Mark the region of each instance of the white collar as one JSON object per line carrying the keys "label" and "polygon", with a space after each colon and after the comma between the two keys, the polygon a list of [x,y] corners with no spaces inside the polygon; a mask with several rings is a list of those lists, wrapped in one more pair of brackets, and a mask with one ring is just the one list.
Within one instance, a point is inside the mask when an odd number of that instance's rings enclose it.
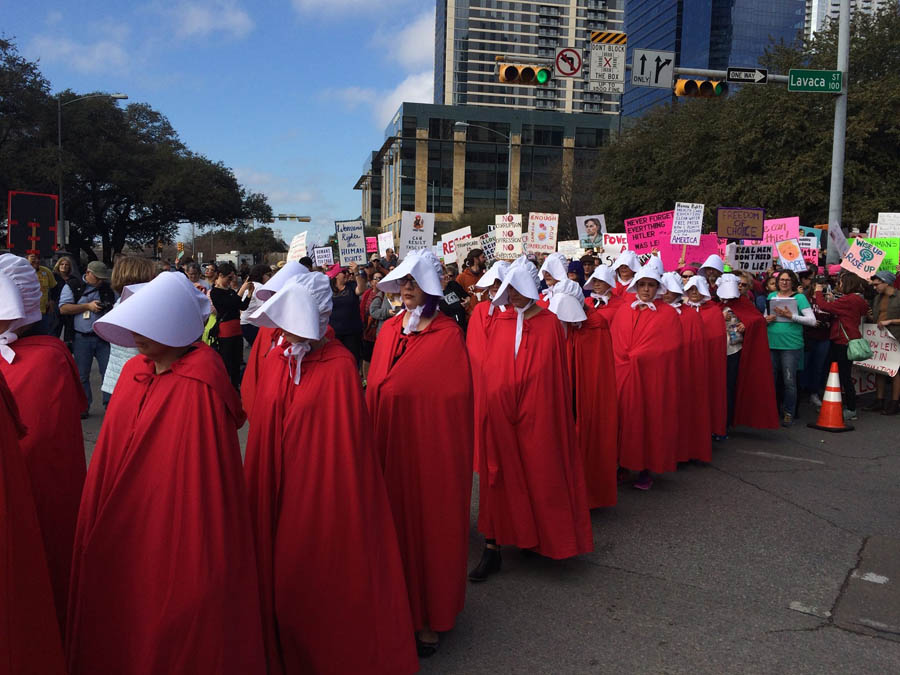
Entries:
{"label": "white collar", "polygon": [[651,310],[656,312],[657,308],[653,302],[646,302],[639,299],[630,304],[632,309],[637,309],[642,306],[645,306]]}
{"label": "white collar", "polygon": [[524,313],[528,311],[534,304],[534,301],[529,301],[529,303],[523,308],[514,307],[517,314],[516,321],[516,330],[514,354],[517,357],[523,333],[524,319]]}
{"label": "white collar", "polygon": [[294,384],[297,385],[300,383],[301,375],[301,363],[305,355],[310,352],[312,348],[309,342],[288,343],[283,353],[289,358],[289,375],[293,369],[292,377]]}
{"label": "white collar", "polygon": [[12,364],[15,357],[15,352],[9,345],[17,340],[18,336],[15,332],[8,330],[0,335],[0,358],[3,358],[7,363]]}
{"label": "white collar", "polygon": [[403,328],[403,334],[408,335],[417,331],[424,309],[424,304],[418,306],[412,310],[405,309],[410,315],[406,327]]}

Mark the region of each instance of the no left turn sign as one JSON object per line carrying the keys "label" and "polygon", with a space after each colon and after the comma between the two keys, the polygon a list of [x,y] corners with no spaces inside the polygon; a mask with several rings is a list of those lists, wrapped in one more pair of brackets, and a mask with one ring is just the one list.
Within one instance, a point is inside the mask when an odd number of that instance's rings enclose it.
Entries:
{"label": "no left turn sign", "polygon": [[577,76],[581,73],[583,62],[582,56],[579,50],[572,48],[558,48],[556,52],[555,67],[555,75],[558,77],[573,77]]}

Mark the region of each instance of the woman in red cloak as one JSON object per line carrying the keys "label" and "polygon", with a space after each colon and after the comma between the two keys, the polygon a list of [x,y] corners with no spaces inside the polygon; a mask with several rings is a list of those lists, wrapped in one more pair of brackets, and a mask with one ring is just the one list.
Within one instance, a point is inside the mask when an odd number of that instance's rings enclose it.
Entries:
{"label": "woman in red cloak", "polygon": [[438,632],[450,631],[464,604],[472,476],[473,398],[469,361],[462,332],[454,320],[437,311],[442,292],[440,281],[441,265],[432,252],[412,250],[401,263],[377,285],[381,291],[400,294],[406,311],[385,322],[377,338],[368,377],[366,400],[374,428],[374,440],[382,465],[402,558],[419,656],[429,657],[438,647]]}
{"label": "woman in red cloak", "polygon": [[598,265],[584,284],[584,290],[590,291],[590,296],[585,298],[585,306],[598,311],[610,322],[623,300],[621,296],[614,295],[613,291],[617,282],[615,272],[608,265]]}
{"label": "woman in red cloak", "polygon": [[[282,330],[285,346],[269,351],[262,362],[254,421],[248,438],[245,469],[252,518],[255,526],[263,619],[269,675],[309,673],[345,673],[400,674],[418,671],[408,599],[394,526],[380,467],[373,451],[363,442],[369,422],[353,355],[338,341],[325,338],[332,304],[332,288],[325,274],[313,273],[296,278],[263,304],[249,319],[256,324]],[[347,649],[347,636],[353,636],[353,649]]]}
{"label": "woman in red cloak", "polygon": [[494,316],[484,361],[489,367],[483,382],[486,419],[477,431],[483,435],[479,471],[480,501],[478,527],[487,539],[480,564],[468,574],[471,581],[483,581],[501,568],[500,545],[513,545],[557,560],[592,551],[592,533],[581,460],[575,440],[572,389],[568,375],[563,327],[554,315],[534,304],[539,296],[537,269],[523,257],[512,263],[492,304],[512,306],[512,310]]}
{"label": "woman in red cloak", "polygon": [[616,282],[612,291],[613,296],[623,298],[627,298],[626,292],[636,273],[640,270],[641,266],[637,256],[633,251],[627,250],[622,252],[612,265],[612,269],[616,275]]}
{"label": "woman in red cloak", "polygon": [[544,309],[549,308],[550,299],[552,295],[554,286],[568,279],[566,256],[560,253],[552,253],[547,255],[539,270],[539,277],[546,284],[546,288],[541,292],[540,296],[536,301],[536,305]]}
{"label": "woman in red cloak", "polygon": [[[76,532],[69,602],[66,645],[69,675],[160,675],[178,673],[256,674],[266,672],[252,531],[243,477],[237,430],[244,421],[239,398],[217,353],[197,341],[205,324],[202,308],[209,303],[181,274],[161,274],[94,324],[94,330],[107,341],[138,349],[140,353],[125,365],[109,407],[88,471]],[[178,430],[178,443],[172,441],[173,428]]]}
{"label": "woman in red cloak", "polygon": [[[0,675],[63,675],[65,671],[61,640],[45,553],[32,494],[31,483],[19,443],[26,433],[15,402],[3,376],[0,371],[0,627]],[[12,323],[22,320],[26,316],[18,289],[12,281],[0,273],[0,334],[4,334]]]}
{"label": "woman in red cloak", "polygon": [[727,338],[724,318],[721,305],[712,299],[708,284],[704,276],[697,275],[690,277],[684,286],[685,296],[683,311],[696,311],[703,322],[708,374],[705,397],[709,403],[711,432],[713,440],[725,440],[727,436],[727,354],[726,350]]}
{"label": "woman in red cloak", "polygon": [[22,299],[26,315],[12,324],[1,339],[5,342],[0,369],[17,401],[22,420],[28,431],[20,445],[29,473],[50,575],[60,633],[64,632],[73,541],[86,468],[80,412],[88,407],[74,360],[63,342],[55,337],[39,334],[41,288],[33,268],[25,259],[9,254],[0,256],[0,272],[14,283]]}
{"label": "woman in red cloak", "polygon": [[629,294],[636,294],[636,299],[621,306],[612,322],[611,331],[615,358],[619,409],[619,465],[625,469],[641,473],[634,485],[638,489],[649,490],[653,482],[651,474],[674,471],[676,467],[676,441],[681,431],[677,412],[670,409],[671,393],[679,390],[680,359],[682,347],[682,331],[676,311],[660,299],[660,278],[652,267],[645,266],[637,273],[629,286]]}
{"label": "woman in red cloak", "polygon": [[582,287],[564,281],[565,292],[554,292],[549,308],[565,325],[568,371],[573,392],[576,442],[583,467],[588,509],[613,506],[617,503],[617,412],[615,368],[608,320],[601,311],[585,305]]}

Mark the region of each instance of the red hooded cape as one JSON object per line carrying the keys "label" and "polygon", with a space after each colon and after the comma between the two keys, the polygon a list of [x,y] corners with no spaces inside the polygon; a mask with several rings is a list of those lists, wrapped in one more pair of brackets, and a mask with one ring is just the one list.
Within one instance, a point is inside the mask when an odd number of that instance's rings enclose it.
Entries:
{"label": "red hooded cape", "polygon": [[69,675],[168,675],[174,673],[212,673],[230,675],[264,674],[266,667],[262,635],[253,537],[243,477],[237,430],[245,420],[236,391],[232,387],[219,354],[200,342],[164,373],[156,375],[154,363],[141,355],[133,358],[123,368],[88,470],[76,533],[66,641]]}
{"label": "red hooded cape", "polygon": [[728,300],[724,304],[732,310],[745,327],[735,402],[734,426],[746,426],[754,428],[774,429],[780,426],[775,393],[774,379],[768,342],[767,324],[763,316],[748,298],[742,296],[733,300]]}
{"label": "red hooded cape", "polygon": [[281,330],[277,328],[260,327],[249,354],[242,379],[240,393],[243,407],[249,421],[252,417],[252,411],[257,392],[259,373],[262,362],[281,336]]}
{"label": "red hooded cape", "polygon": [[725,323],[721,305],[716,301],[710,300],[702,304],[699,309],[699,314],[703,322],[706,345],[706,358],[708,366],[708,377],[707,394],[710,405],[710,420],[712,433],[723,436],[727,433],[727,340]]}
{"label": "red hooded cape", "polygon": [[618,310],[612,323],[611,330],[615,359],[619,409],[619,465],[633,471],[648,470],[655,473],[674,471],[676,467],[676,447],[680,432],[679,410],[672,405],[673,398],[681,391],[679,377],[681,370],[679,362],[682,352],[682,331],[677,313],[673,308],[660,300],[655,300],[657,311],[633,309],[627,301]]}
{"label": "red hooded cape", "polygon": [[20,445],[29,472],[51,580],[60,632],[64,632],[73,540],[86,469],[85,454],[80,413],[87,408],[87,402],[73,358],[63,342],[52,336],[31,336],[19,339],[12,345],[16,353],[12,365],[0,358],[0,368],[16,400],[24,424],[28,430]]}
{"label": "red hooded cape", "polygon": [[[698,311],[694,308],[684,305],[679,316],[683,332],[683,349],[681,381],[676,391],[682,410],[679,441],[676,458],[678,462],[697,460],[708,463],[712,461],[712,424],[710,408],[707,404],[709,394],[708,387],[710,379],[709,346],[706,336],[705,324]],[[724,343],[719,343],[720,351],[724,351]]]}
{"label": "red hooded cape", "polygon": [[570,328],[567,333],[569,373],[574,391],[576,440],[582,460],[589,508],[614,506],[617,502],[617,409],[615,367],[609,325],[606,314],[589,306],[584,307],[588,319],[578,328]]}
{"label": "red hooded cape", "polygon": [[303,357],[300,383],[295,385],[282,349],[271,350],[261,364],[255,414],[247,445],[245,469],[251,513],[255,526],[263,618],[269,675],[309,673],[365,673],[391,675],[417,672],[418,665],[408,599],[394,526],[379,463],[367,440],[368,419],[354,357],[336,340]]}
{"label": "red hooded cape", "polygon": [[438,311],[429,325],[417,334],[402,336],[403,312],[385,322],[378,336],[368,374],[366,399],[374,431],[374,441],[382,464],[403,563],[414,630],[450,631],[464,605],[469,541],[469,519],[472,477],[473,399],[470,365],[462,333],[456,322]]}
{"label": "red hooded cape", "polygon": [[18,442],[27,432],[20,419],[16,405],[0,371],[0,675],[64,675],[65,667],[59,630],[44,549],[32,494],[28,472]]}
{"label": "red hooded cape", "polygon": [[[495,316],[502,312],[499,307],[495,307],[492,314],[488,314],[492,302],[480,302],[475,306],[469,319],[466,334],[466,342],[473,379],[474,401],[474,417],[476,421],[483,419],[483,406],[481,402],[481,391],[479,385],[480,379],[485,372],[484,358],[487,347],[488,334],[489,328]],[[480,462],[482,436],[476,433],[474,437],[474,451],[473,466],[477,472]]]}
{"label": "red hooded cape", "polygon": [[562,326],[554,314],[544,309],[525,321],[518,356],[514,352],[517,312],[511,310],[495,316],[490,331],[484,362],[486,371],[482,382],[484,419],[479,421],[478,432],[483,435],[483,452],[479,469],[480,503],[478,525],[481,532],[501,545],[513,545],[555,559],[563,559],[593,550],[592,533],[581,454],[576,442],[573,414],[573,391],[568,374],[565,339]]}

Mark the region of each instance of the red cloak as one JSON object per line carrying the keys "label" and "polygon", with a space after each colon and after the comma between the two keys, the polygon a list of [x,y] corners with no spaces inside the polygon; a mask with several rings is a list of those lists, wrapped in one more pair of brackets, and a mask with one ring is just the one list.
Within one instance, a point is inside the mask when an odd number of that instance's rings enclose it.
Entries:
{"label": "red cloak", "polygon": [[[474,418],[478,425],[483,418],[483,406],[480,400],[481,391],[479,387],[479,382],[484,372],[484,359],[490,327],[494,317],[502,312],[499,307],[494,307],[493,314],[488,314],[491,307],[491,302],[481,302],[476,305],[469,319],[466,334],[466,344],[473,376],[474,406]],[[481,447],[481,434],[474,434],[474,451],[473,466],[477,472],[480,463]]]}
{"label": "red cloak", "polygon": [[586,306],[587,320],[578,328],[568,328],[567,343],[569,358],[569,373],[574,391],[576,440],[584,468],[588,507],[593,508],[613,506],[617,503],[617,406],[615,368],[609,324],[604,312]]}
{"label": "red cloak", "polygon": [[80,415],[87,407],[87,402],[73,358],[63,342],[52,336],[29,336],[17,340],[12,347],[16,353],[12,365],[0,358],[0,369],[16,399],[22,420],[29,431],[19,443],[31,478],[32,491],[43,538],[60,631],[64,633],[68,590],[74,535],[86,469],[85,453]]}
{"label": "red cloak", "polygon": [[87,475],[76,532],[68,613],[66,648],[70,675],[167,675],[174,673],[258,674],[266,671],[252,530],[243,476],[237,430],[245,421],[237,393],[232,387],[219,354],[199,342],[166,372],[156,375],[153,361],[141,356],[133,357],[124,367],[106,416]]}
{"label": "red cloak", "polygon": [[710,405],[710,420],[712,433],[723,436],[727,433],[727,344],[726,329],[721,305],[716,301],[710,300],[702,304],[699,309],[699,314],[703,322],[707,353],[708,375],[707,395]]}
{"label": "red cloak", "polygon": [[733,425],[738,426],[745,426],[764,429],[774,429],[780,426],[775,393],[774,379],[768,342],[767,324],[764,317],[747,297],[742,296],[733,300],[728,300],[724,304],[732,310],[745,327],[740,366],[738,374]]}
{"label": "red cloak", "polygon": [[565,339],[562,325],[554,314],[544,309],[524,321],[518,357],[514,352],[517,312],[512,310],[495,316],[484,360],[485,370],[482,382],[485,417],[477,432],[483,435],[479,472],[479,531],[499,544],[529,549],[549,558],[561,559],[592,551],[593,546],[582,459],[575,435],[572,386],[568,374]]}
{"label": "red cloak", "polygon": [[407,586],[414,630],[450,631],[464,605],[468,556],[470,504],[472,479],[473,399],[470,363],[462,333],[455,321],[438,312],[424,330],[409,336],[402,335],[403,312],[384,323],[376,341],[368,375],[366,399],[374,431],[374,441],[382,463],[388,495],[394,519]]}
{"label": "red cloak", "polygon": [[662,300],[655,300],[656,311],[649,309],[633,309],[630,303],[621,305],[612,323],[611,330],[615,358],[619,411],[619,465],[633,471],[648,470],[655,473],[674,471],[676,467],[676,448],[680,430],[677,408],[673,408],[672,399],[681,391],[679,381],[682,332],[677,312]]}
{"label": "red cloak", "polygon": [[269,675],[309,673],[414,673],[418,668],[409,604],[395,531],[380,466],[367,440],[368,418],[354,356],[335,340],[303,357],[300,383],[295,385],[282,349],[271,350],[261,363],[255,418],[248,438],[245,467],[251,514],[255,526],[263,618]]}
{"label": "red cloak", "polygon": [[[677,394],[682,409],[679,442],[676,458],[678,462],[697,460],[708,463],[712,461],[712,424],[710,408],[707,404],[709,396],[708,386],[710,381],[709,344],[706,337],[705,324],[696,308],[684,305],[679,316],[683,332],[683,342],[682,373]],[[719,343],[720,351],[724,351],[724,343]]]}
{"label": "red cloak", "polygon": [[25,436],[26,430],[21,422],[15,402],[0,371],[0,675],[64,675],[65,667],[59,630],[44,548],[27,470],[19,445],[19,439]]}
{"label": "red cloak", "polygon": [[277,328],[260,327],[249,354],[242,379],[240,393],[243,407],[249,421],[252,416],[252,409],[256,398],[259,375],[261,365],[266,356],[276,344],[281,335],[281,330]]}

